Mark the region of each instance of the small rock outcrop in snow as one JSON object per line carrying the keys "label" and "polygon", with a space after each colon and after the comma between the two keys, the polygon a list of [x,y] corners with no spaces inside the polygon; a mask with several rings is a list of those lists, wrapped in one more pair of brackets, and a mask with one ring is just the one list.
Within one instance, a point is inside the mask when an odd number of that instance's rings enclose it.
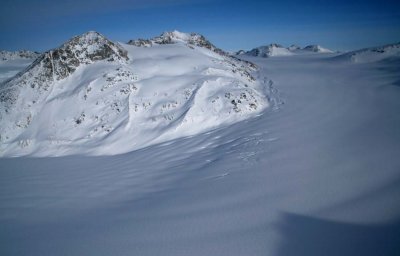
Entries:
{"label": "small rock outcrop in snow", "polygon": [[106,155],[123,153],[152,144],[183,136],[191,135],[248,118],[268,107],[267,95],[269,85],[257,79],[257,70],[254,64],[226,55],[202,36],[195,34],[185,34],[174,31],[167,33],[149,41],[137,40],[130,44],[120,44],[112,42],[96,32],[89,32],[73,38],[58,48],[44,53],[26,70],[0,85],[0,155],[5,156],[29,155],[46,156],[77,154]]}

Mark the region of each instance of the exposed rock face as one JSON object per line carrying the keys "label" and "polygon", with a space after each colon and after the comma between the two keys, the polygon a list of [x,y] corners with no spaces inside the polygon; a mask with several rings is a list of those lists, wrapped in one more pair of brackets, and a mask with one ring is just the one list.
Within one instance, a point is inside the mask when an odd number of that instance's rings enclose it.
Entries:
{"label": "exposed rock face", "polygon": [[45,53],[42,59],[48,68],[52,69],[55,79],[58,80],[63,79],[73,72],[74,72],[77,67],[82,64],[90,64],[96,61],[104,60],[109,61],[121,61],[128,60],[127,53],[123,48],[107,39],[99,33],[91,31],[79,36],[73,38],[59,48]]}
{"label": "exposed rock face", "polygon": [[151,47],[152,45],[152,41],[147,39],[137,39],[133,40],[130,40],[129,39],[128,44],[133,45],[139,47]]}

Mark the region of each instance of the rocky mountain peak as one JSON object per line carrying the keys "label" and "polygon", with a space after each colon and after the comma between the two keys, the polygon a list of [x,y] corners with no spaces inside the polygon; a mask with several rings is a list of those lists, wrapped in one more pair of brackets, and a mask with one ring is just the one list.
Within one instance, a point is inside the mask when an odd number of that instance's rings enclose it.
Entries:
{"label": "rocky mountain peak", "polygon": [[88,64],[100,60],[114,61],[117,60],[123,61],[124,60],[128,60],[127,53],[120,45],[114,43],[99,33],[94,31],[90,31],[78,36],[74,37],[61,46],[60,48],[47,52],[47,54],[50,54],[52,58],[64,62],[70,59],[69,63],[73,66],[79,66],[75,64]]}
{"label": "rocky mountain peak", "polygon": [[80,66],[90,64],[99,61],[103,61],[121,63],[127,62],[128,58],[127,51],[118,44],[112,42],[98,32],[90,31],[74,37],[59,47],[41,54],[29,67],[9,80],[3,82],[2,86],[3,90],[0,91],[0,103],[4,102],[5,106],[9,107],[14,104],[18,97],[18,92],[20,87],[28,87],[35,90],[42,91],[49,91],[54,82],[67,78],[71,74]]}
{"label": "rocky mountain peak", "polygon": [[[58,48],[45,52],[30,66],[25,74],[35,73],[34,77],[40,77],[43,79],[37,84],[43,84],[43,80],[60,80],[65,78],[76,70],[81,64],[90,64],[97,61],[118,61],[123,62],[128,60],[127,52],[119,45],[109,40],[98,32],[90,31],[72,38]],[[31,87],[35,87],[35,85],[31,83]]]}

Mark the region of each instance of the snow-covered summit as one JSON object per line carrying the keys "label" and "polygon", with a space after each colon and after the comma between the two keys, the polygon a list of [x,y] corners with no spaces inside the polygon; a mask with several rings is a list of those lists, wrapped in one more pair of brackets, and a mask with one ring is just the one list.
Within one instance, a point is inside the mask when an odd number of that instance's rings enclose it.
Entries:
{"label": "snow-covered summit", "polygon": [[219,54],[224,55],[228,55],[226,52],[218,48],[214,45],[202,35],[197,33],[185,33],[181,32],[174,30],[176,31],[165,32],[158,36],[151,39],[141,39],[129,40],[128,44],[140,47],[150,47],[155,44],[171,44],[182,43],[191,46],[203,47]]}
{"label": "snow-covered summit", "polygon": [[353,62],[358,63],[365,63],[381,61],[391,59],[396,59],[400,58],[400,43],[396,43],[394,44],[390,44],[382,46],[376,47],[367,48],[359,50],[346,53],[338,57],[341,58],[349,59]]}
{"label": "snow-covered summit", "polygon": [[261,57],[280,56],[289,56],[294,54],[289,50],[281,45],[277,44],[271,44],[266,46],[261,46],[253,49],[247,52],[246,51],[246,55]]}
{"label": "snow-covered summit", "polygon": [[58,48],[47,52],[45,58],[49,58],[52,62],[56,64],[55,68],[56,72],[58,67],[67,71],[72,71],[81,64],[89,64],[99,60],[114,61],[127,61],[128,59],[126,50],[119,45],[111,41],[99,33],[94,31],[90,31],[79,36],[74,37]]}
{"label": "snow-covered summit", "polygon": [[21,59],[33,59],[37,58],[40,54],[41,53],[26,50],[14,51],[7,51],[4,50],[0,51],[0,61],[5,61]]}
{"label": "snow-covered summit", "polygon": [[97,32],[91,31],[78,36],[74,37],[62,45],[58,48],[46,52],[40,55],[27,69],[6,81],[1,85],[0,98],[0,102],[3,102],[8,107],[14,104],[18,97],[21,88],[31,88],[40,91],[50,91],[54,82],[67,78],[70,75],[81,65],[87,65],[102,60],[111,62],[128,60],[127,53],[121,46],[112,42]]}
{"label": "snow-covered summit", "polygon": [[333,53],[333,51],[329,49],[325,48],[321,47],[323,46],[317,45],[309,45],[305,47],[304,46],[303,50],[308,51],[319,53]]}
{"label": "snow-covered summit", "polygon": [[266,78],[258,79],[258,71],[254,65],[227,55],[220,54],[212,44],[197,34],[164,34],[151,42],[152,47],[137,47],[132,45],[112,42],[97,32],[89,32],[73,38],[60,47],[44,53],[26,70],[0,85],[0,156],[32,155],[37,156],[50,156],[76,154],[109,155],[128,152],[152,144],[183,136],[193,135],[207,130],[236,122],[253,116],[268,106],[267,94],[269,89]]}

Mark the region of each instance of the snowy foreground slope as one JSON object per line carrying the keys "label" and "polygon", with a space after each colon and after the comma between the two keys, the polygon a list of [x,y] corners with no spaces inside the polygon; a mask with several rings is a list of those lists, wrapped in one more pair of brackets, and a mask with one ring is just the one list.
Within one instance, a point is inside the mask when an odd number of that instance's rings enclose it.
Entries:
{"label": "snowy foreground slope", "polygon": [[186,34],[175,31],[165,33],[151,40],[146,40],[148,45],[114,43],[97,32],[89,32],[73,38],[61,46],[43,54],[27,69],[1,85],[0,94],[0,156],[55,156],[76,154],[109,155],[124,153],[149,145],[179,137],[193,135],[206,130],[233,123],[254,116],[268,106],[268,85],[263,77],[259,77],[256,68],[253,64],[231,57],[214,46],[203,37],[197,34]]}
{"label": "snowy foreground slope", "polygon": [[122,155],[89,157],[73,156],[54,158],[0,158],[0,255],[163,255],[226,256],[239,255],[326,256],[383,255],[398,255],[400,240],[400,114],[399,59],[361,64],[345,61],[326,54],[268,58],[247,58],[260,66],[260,72],[274,81],[271,105],[257,116],[219,129],[154,145]]}

